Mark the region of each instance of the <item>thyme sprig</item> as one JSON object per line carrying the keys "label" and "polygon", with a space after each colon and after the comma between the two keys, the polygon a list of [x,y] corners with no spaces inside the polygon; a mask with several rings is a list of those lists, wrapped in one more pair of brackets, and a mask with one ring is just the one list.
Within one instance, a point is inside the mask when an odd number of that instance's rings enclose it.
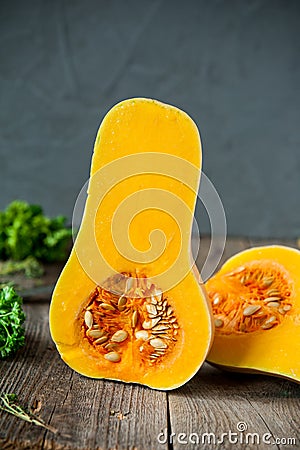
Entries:
{"label": "thyme sprig", "polygon": [[9,413],[17,417],[22,420],[42,427],[53,433],[57,433],[57,429],[51,426],[46,424],[43,420],[39,418],[35,415],[27,411],[22,407],[18,403],[18,399],[16,394],[10,394],[4,393],[0,395],[0,400],[3,402],[0,405],[0,409]]}

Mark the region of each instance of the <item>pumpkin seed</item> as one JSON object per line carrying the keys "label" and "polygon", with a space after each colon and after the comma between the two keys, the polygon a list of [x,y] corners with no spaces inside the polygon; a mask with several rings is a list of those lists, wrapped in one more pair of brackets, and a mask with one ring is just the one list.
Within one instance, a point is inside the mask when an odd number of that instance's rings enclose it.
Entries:
{"label": "pumpkin seed", "polygon": [[150,329],[154,326],[152,322],[154,320],[158,320],[156,319],[152,319],[148,321],[144,321],[142,324],[142,326],[145,330]]}
{"label": "pumpkin seed", "polygon": [[133,286],[134,279],[131,277],[130,277],[126,280],[125,291],[126,292],[130,291],[130,290]]}
{"label": "pumpkin seed", "polygon": [[156,316],[157,314],[157,310],[155,305],[151,304],[146,304],[146,309],[148,313],[153,315]]}
{"label": "pumpkin seed", "polygon": [[104,358],[109,361],[112,362],[119,362],[121,359],[121,357],[119,353],[114,351],[113,351],[111,352],[110,352],[104,355]]}
{"label": "pumpkin seed", "polygon": [[85,323],[88,328],[91,328],[93,324],[93,317],[92,313],[88,310],[85,311],[84,319]]}
{"label": "pumpkin seed", "polygon": [[152,294],[151,297],[151,302],[154,306],[155,305],[158,303],[154,296]]}
{"label": "pumpkin seed", "polygon": [[280,293],[278,289],[270,289],[272,290],[268,290],[267,293],[268,296],[278,296]]}
{"label": "pumpkin seed", "polygon": [[214,321],[214,323],[217,328],[222,327],[224,323],[222,319],[220,318],[216,318]]}
{"label": "pumpkin seed", "polygon": [[161,339],[159,338],[155,338],[150,340],[150,345],[155,348],[167,348],[167,344]]}
{"label": "pumpkin seed", "polygon": [[94,341],[95,344],[100,345],[104,343],[108,340],[108,336],[106,335],[103,336],[99,338]]}
{"label": "pumpkin seed", "polygon": [[118,302],[118,308],[123,307],[125,306],[127,302],[127,298],[126,297],[122,295],[119,299]]}
{"label": "pumpkin seed", "polygon": [[154,319],[158,317],[158,315],[156,315],[148,314],[149,319]]}
{"label": "pumpkin seed", "polygon": [[270,323],[272,323],[276,321],[276,316],[272,316],[266,320],[265,323],[265,324]]}
{"label": "pumpkin seed", "polygon": [[155,353],[161,355],[165,354],[166,350],[167,349],[161,348],[156,348],[155,351]]}
{"label": "pumpkin seed", "polygon": [[156,330],[151,330],[151,333],[157,337],[161,335],[162,336],[166,336],[168,334],[167,331],[163,330],[164,331]]}
{"label": "pumpkin seed", "polygon": [[160,331],[167,330],[171,327],[167,325],[159,325],[161,324],[158,325],[154,327],[153,326],[153,331]]}
{"label": "pumpkin seed", "polygon": [[213,298],[213,304],[216,305],[217,305],[221,302],[222,298],[219,294],[215,294]]}
{"label": "pumpkin seed", "polygon": [[88,336],[94,339],[96,339],[100,338],[105,334],[104,331],[100,330],[96,330],[90,329],[92,330],[88,330],[87,333]]}
{"label": "pumpkin seed", "polygon": [[280,303],[279,303],[275,301],[270,301],[272,302],[268,302],[267,305],[268,307],[277,308],[280,306]]}
{"label": "pumpkin seed", "polygon": [[105,303],[101,303],[100,306],[101,307],[106,310],[115,311],[115,309],[112,305]]}
{"label": "pumpkin seed", "polygon": [[246,307],[245,307],[243,311],[243,315],[246,316],[250,316],[252,315],[260,309],[261,309],[261,306],[259,305],[250,305]]}
{"label": "pumpkin seed", "polygon": [[275,316],[272,316],[266,320],[261,327],[263,329],[267,329],[271,328],[275,324],[276,318]]}
{"label": "pumpkin seed", "polygon": [[168,317],[169,316],[172,315],[173,311],[173,309],[170,305],[167,309],[166,313]]}
{"label": "pumpkin seed", "polygon": [[147,331],[145,330],[140,330],[136,332],[135,333],[135,337],[138,339],[147,340],[147,339],[149,335]]}
{"label": "pumpkin seed", "polygon": [[119,331],[115,332],[111,338],[111,341],[120,343],[126,340],[128,336],[128,332],[124,330],[117,330]]}
{"label": "pumpkin seed", "polygon": [[274,279],[273,277],[264,277],[262,281],[263,281],[263,287],[268,287],[273,283]]}
{"label": "pumpkin seed", "polygon": [[120,346],[116,343],[107,343],[109,344],[105,345],[105,348],[109,351],[117,351],[117,353],[120,349]]}
{"label": "pumpkin seed", "polygon": [[274,324],[270,323],[271,324],[264,324],[260,327],[265,330],[272,328]]}
{"label": "pumpkin seed", "polygon": [[291,309],[291,305],[284,305],[283,308],[284,311],[290,311]]}
{"label": "pumpkin seed", "polygon": [[240,266],[240,267],[231,272],[226,275],[231,276],[233,276],[238,274],[244,271],[245,269],[245,267],[244,266]]}
{"label": "pumpkin seed", "polygon": [[263,300],[263,301],[267,303],[268,302],[275,302],[273,301],[277,302],[283,300],[279,297],[278,297],[272,296],[274,297],[268,297]]}
{"label": "pumpkin seed", "polygon": [[142,325],[143,328],[146,329],[150,329],[154,327],[161,319],[159,318],[155,318],[157,319],[152,319],[148,321],[144,321]]}
{"label": "pumpkin seed", "polygon": [[[165,354],[166,350],[172,341],[176,342],[178,338],[174,337],[178,332],[179,326],[172,307],[164,297],[161,289],[155,287],[152,283],[148,283],[147,278],[137,273],[138,278],[128,273],[120,274],[119,279],[109,279],[106,284],[107,288],[97,287],[94,293],[93,302],[83,311],[85,323],[87,328],[86,335],[93,340],[93,344],[102,345],[106,352],[105,358],[110,361],[117,362],[121,360],[120,344],[129,338],[129,333],[123,328],[121,320],[130,321],[136,339],[147,342],[147,346],[140,345],[141,353],[149,350],[149,342],[153,349],[154,359]],[[134,307],[134,299],[135,295],[143,299]],[[120,327],[115,328],[118,322]],[[119,314],[124,311],[124,316]]]}
{"label": "pumpkin seed", "polygon": [[132,328],[135,328],[137,324],[138,320],[138,312],[135,310],[133,313],[131,322]]}

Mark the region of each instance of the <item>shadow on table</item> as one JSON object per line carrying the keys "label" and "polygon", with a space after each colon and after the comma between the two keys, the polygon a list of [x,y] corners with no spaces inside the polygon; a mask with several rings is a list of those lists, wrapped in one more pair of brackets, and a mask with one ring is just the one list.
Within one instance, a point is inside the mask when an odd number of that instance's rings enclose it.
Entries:
{"label": "shadow on table", "polygon": [[188,383],[174,392],[178,395],[190,396],[193,395],[206,396],[218,395],[223,398],[229,398],[238,395],[243,395],[252,399],[279,398],[300,398],[300,384],[280,377],[271,376],[259,373],[236,372],[223,370],[215,367],[205,362],[203,366],[200,370]]}

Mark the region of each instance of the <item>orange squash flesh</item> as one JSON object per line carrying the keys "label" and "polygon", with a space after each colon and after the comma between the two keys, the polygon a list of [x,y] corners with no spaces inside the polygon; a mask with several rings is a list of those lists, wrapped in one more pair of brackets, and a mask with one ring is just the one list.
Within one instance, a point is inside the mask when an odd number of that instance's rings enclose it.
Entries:
{"label": "orange squash flesh", "polygon": [[238,371],[261,372],[288,378],[298,382],[300,381],[300,252],[292,248],[281,246],[266,246],[253,248],[241,252],[231,258],[222,266],[221,270],[206,283],[206,287],[212,306],[216,325],[214,341],[207,358],[209,362],[221,367]]}
{"label": "orange squash flesh", "polygon": [[201,145],[197,127],[187,114],[174,107],[150,99],[132,99],[120,103],[110,110],[100,126],[94,148],[88,192],[83,220],[69,259],[55,287],[50,308],[50,332],[63,360],[78,373],[95,378],[105,378],[138,383],[158,389],[173,389],[185,383],[195,374],[205,359],[211,344],[213,328],[209,303],[199,276],[191,260],[190,245],[192,220],[199,183],[201,164]]}

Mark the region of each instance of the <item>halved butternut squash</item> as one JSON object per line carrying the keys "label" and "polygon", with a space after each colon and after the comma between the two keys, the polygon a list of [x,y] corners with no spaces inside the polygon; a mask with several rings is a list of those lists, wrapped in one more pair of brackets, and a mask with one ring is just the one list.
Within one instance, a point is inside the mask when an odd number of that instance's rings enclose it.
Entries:
{"label": "halved butternut squash", "polygon": [[292,248],[277,245],[252,248],[241,252],[229,259],[223,266],[219,272],[206,283],[207,291],[212,305],[215,323],[215,338],[211,349],[207,358],[209,362],[228,369],[240,371],[261,372],[284,377],[300,382],[300,374],[300,252]]}
{"label": "halved butternut squash", "polygon": [[192,377],[204,361],[212,341],[212,321],[210,307],[199,275],[191,258],[190,243],[192,222],[201,169],[201,147],[198,129],[188,115],[176,108],[153,100],[140,98],[123,101],[111,109],[100,126],[95,144],[84,216],[70,257],[55,287],[50,308],[50,328],[52,337],[64,361],[77,372],[90,377],[113,379],[144,384],[156,389],[171,389],[180,386]]}

